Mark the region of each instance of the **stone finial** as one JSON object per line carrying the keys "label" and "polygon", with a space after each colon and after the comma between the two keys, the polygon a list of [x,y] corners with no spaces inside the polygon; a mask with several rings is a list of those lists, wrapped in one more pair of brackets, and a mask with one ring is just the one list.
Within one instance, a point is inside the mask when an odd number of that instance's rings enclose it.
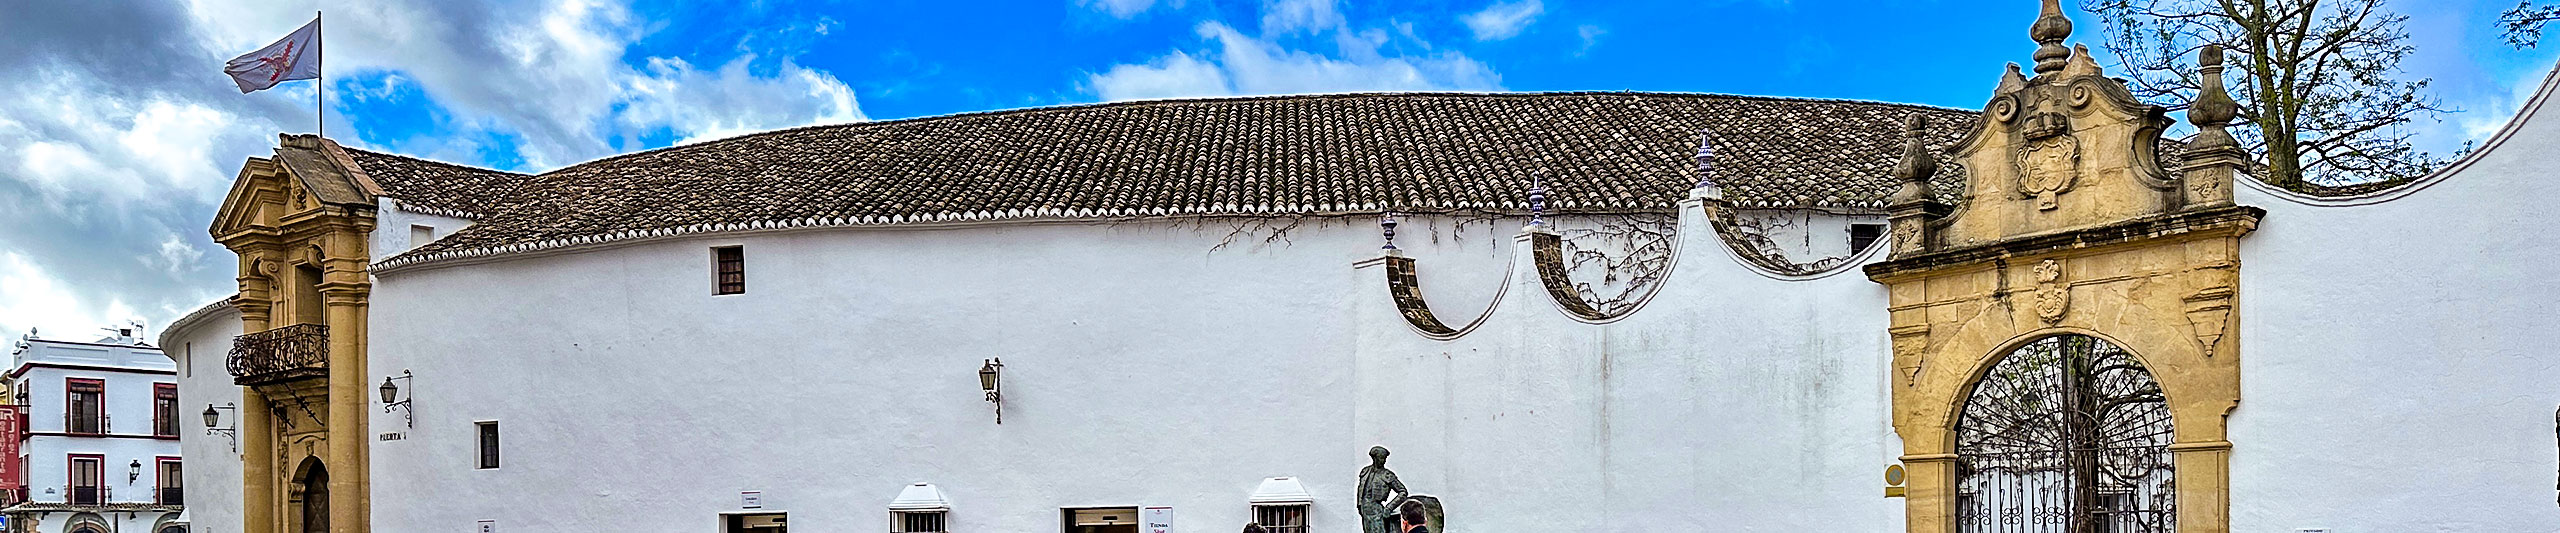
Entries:
{"label": "stone finial", "polygon": [[1699,177],[1690,194],[1690,198],[1717,200],[1723,200],[1721,188],[1714,180],[1713,155],[1713,133],[1702,130],[1700,144],[1694,157]]}
{"label": "stone finial", "polygon": [[2065,68],[2072,53],[2064,44],[2073,31],[2073,23],[2063,14],[2059,0],[2043,0],[2040,15],[2030,28],[2030,37],[2040,45],[2033,56],[2035,73],[2040,76],[2060,72]]}
{"label": "stone finial", "polygon": [[1380,223],[1384,240],[1384,244],[1381,249],[1391,251],[1397,250],[1394,241],[1398,222],[1394,212],[1388,211],[1383,214]]}
{"label": "stone finial", "polygon": [[2239,107],[2224,88],[2222,51],[2218,45],[2208,45],[2202,49],[2199,65],[2201,93],[2188,109],[2187,118],[2199,128],[2197,134],[2188,141],[2184,166],[2181,177],[2185,208],[2207,208],[2233,204],[2231,185],[2251,166],[2248,153],[2228,131],[2228,126],[2236,117]]}
{"label": "stone finial", "polygon": [[2204,148],[2217,148],[2223,146],[2236,146],[2237,142],[2227,131],[2227,127],[2236,117],[2238,107],[2236,102],[2227,92],[2223,78],[2224,54],[2219,44],[2208,44],[2201,51],[2199,70],[2202,88],[2201,93],[2188,109],[2187,118],[2201,130],[2193,146]]}
{"label": "stone finial", "polygon": [[1542,175],[1533,175],[1532,186],[1528,193],[1529,208],[1531,212],[1532,218],[1529,225],[1533,228],[1544,228],[1546,224],[1543,218],[1547,189],[1543,184]]}
{"label": "stone finial", "polygon": [[1891,204],[1900,204],[1926,201],[1935,197],[1929,182],[1940,166],[1936,159],[1925,147],[1926,118],[1916,113],[1908,117],[1904,126],[1903,136],[1905,143],[1903,154],[1891,174],[1901,185],[1889,199]]}

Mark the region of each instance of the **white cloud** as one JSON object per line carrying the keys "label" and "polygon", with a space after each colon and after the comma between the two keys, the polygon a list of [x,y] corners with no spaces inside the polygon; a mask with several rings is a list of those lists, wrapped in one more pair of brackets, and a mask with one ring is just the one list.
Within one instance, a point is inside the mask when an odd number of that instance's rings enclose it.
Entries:
{"label": "white cloud", "polygon": [[1090,89],[1106,100],[1124,100],[1216,96],[1232,94],[1226,77],[1218,65],[1199,59],[1179,50],[1142,65],[1123,64],[1114,66],[1104,73],[1090,76]]}
{"label": "white cloud", "polygon": [[1336,30],[1333,41],[1340,49],[1339,57],[1292,49],[1272,41],[1249,36],[1217,22],[1206,22],[1195,27],[1199,35],[1215,44],[1212,51],[1197,56],[1178,50],[1142,65],[1117,65],[1102,73],[1090,74],[1085,88],[1108,101],[1176,96],[1206,96],[1377,91],[1486,90],[1500,89],[1500,76],[1485,65],[1453,50],[1418,56],[1389,56],[1380,51],[1388,34],[1375,30],[1364,32]]}
{"label": "white cloud", "polygon": [[[1118,18],[1128,19],[1147,11],[1155,5],[1155,0],[1077,0],[1078,4],[1093,9],[1099,10]],[[1183,5],[1183,0],[1173,0],[1166,3],[1170,7],[1178,9]]]}
{"label": "white cloud", "polygon": [[[783,66],[769,73],[746,68],[757,56],[754,49],[715,70],[701,70],[676,57],[629,57],[631,47],[653,26],[619,0],[554,0],[542,3],[486,5],[425,0],[364,4],[328,14],[327,50],[330,74],[399,76],[453,114],[439,139],[423,139],[474,149],[488,144],[484,137],[500,135],[514,138],[530,170],[541,170],[584,161],[630,148],[634,138],[664,130],[688,141],[818,123],[858,121],[864,119],[849,87],[830,73],[801,67],[778,55]],[[193,0],[192,15],[215,35],[213,47],[246,50],[280,35],[310,13],[255,0]],[[454,151],[452,147],[410,145],[401,148],[432,153]],[[823,23],[792,28],[814,34],[831,30]]]}
{"label": "white cloud", "polygon": [[1598,45],[1600,37],[1606,35],[1607,30],[1599,26],[1590,24],[1577,26],[1576,31],[1582,45],[1576,52],[1577,56],[1586,53]]}
{"label": "white cloud", "polygon": [[1344,17],[1338,11],[1335,0],[1264,0],[1261,28],[1266,35],[1291,33],[1301,31],[1315,31],[1335,28],[1345,24]]}
{"label": "white cloud", "polygon": [[[245,158],[266,155],[279,131],[308,132],[313,125],[313,83],[295,83],[244,96],[218,74],[221,61],[266,44],[310,19],[308,9],[255,0],[187,0],[180,2],[107,2],[35,0],[11,3],[0,25],[0,97],[0,333],[16,334],[33,324],[69,337],[132,318],[171,319],[232,290],[229,256],[205,234],[212,212]],[[623,0],[547,0],[540,2],[469,2],[392,0],[333,5],[326,16],[329,81],[361,80],[327,95],[339,103],[424,95],[432,133],[394,142],[402,151],[464,161],[511,151],[537,170],[627,150],[641,134],[689,141],[773,128],[864,119],[852,89],[831,74],[792,62],[796,47],[741,42],[742,58],[700,68],[675,57],[634,57],[634,44],[660,25],[632,12]],[[332,114],[328,130],[343,143],[362,144],[345,131],[372,118]],[[786,30],[809,35],[775,41],[800,44],[839,27],[823,20]]]}
{"label": "white cloud", "polygon": [[1542,0],[1522,0],[1509,2],[1498,2],[1474,13],[1461,17],[1461,21],[1472,31],[1476,40],[1482,41],[1501,40],[1516,36],[1543,14]]}
{"label": "white cloud", "polygon": [[122,300],[110,300],[98,306],[95,300],[84,298],[28,257],[16,252],[0,252],[0,302],[9,302],[0,306],[0,337],[15,338],[33,328],[42,328],[42,337],[83,341],[92,340],[102,335],[93,335],[97,328],[143,318]]}

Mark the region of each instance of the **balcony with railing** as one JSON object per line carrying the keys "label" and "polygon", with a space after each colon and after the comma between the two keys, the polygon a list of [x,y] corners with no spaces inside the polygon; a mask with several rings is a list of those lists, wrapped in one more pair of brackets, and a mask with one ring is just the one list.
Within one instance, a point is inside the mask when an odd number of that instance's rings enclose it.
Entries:
{"label": "balcony with railing", "polygon": [[157,489],[157,498],[156,503],[160,505],[183,505],[183,487],[161,487]]}
{"label": "balcony with railing", "polygon": [[109,501],[110,493],[108,487],[98,486],[72,486],[67,488],[66,503],[77,505],[100,505]]}
{"label": "balcony with railing", "polygon": [[326,365],[328,357],[328,327],[316,324],[297,324],[235,337],[227,365],[235,380],[235,384],[246,386],[278,383],[300,379],[326,376]]}
{"label": "balcony with railing", "polygon": [[112,432],[111,418],[106,414],[93,411],[87,412],[69,412],[64,414],[64,427],[66,433],[74,435],[105,435]]}

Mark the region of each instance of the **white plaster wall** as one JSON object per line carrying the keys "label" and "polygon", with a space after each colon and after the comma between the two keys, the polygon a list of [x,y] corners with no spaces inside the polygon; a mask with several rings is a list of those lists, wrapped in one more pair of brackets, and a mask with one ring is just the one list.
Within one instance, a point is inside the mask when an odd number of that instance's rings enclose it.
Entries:
{"label": "white plaster wall", "polygon": [[1840,213],[1808,209],[1747,209],[1735,211],[1736,219],[1778,245],[1787,260],[1800,264],[1810,264],[1823,259],[1850,255],[1850,225],[1855,224],[1883,224],[1887,221],[1881,215]]}
{"label": "white plaster wall", "polygon": [[[176,324],[161,337],[164,348],[177,366],[182,419],[179,448],[185,464],[187,515],[191,522],[190,533],[242,533],[241,516],[242,461],[233,436],[209,434],[200,413],[209,405],[238,406],[243,388],[234,385],[225,363],[232,338],[241,332],[240,314],[227,306],[191,324]],[[220,428],[237,429],[237,409],[220,410]]]}
{"label": "white plaster wall", "polygon": [[[1899,522],[1899,501],[1882,498],[1877,476],[1895,452],[1884,421],[1882,289],[1853,274],[1802,282],[1772,280],[1742,266],[1703,230],[1684,231],[1688,256],[1644,312],[1606,327],[1571,321],[1554,308],[1509,237],[1517,224],[1468,226],[1468,239],[1416,237],[1421,226],[1459,232],[1453,220],[1425,217],[1405,223],[1397,243],[1420,262],[1425,292],[1445,321],[1465,323],[1494,301],[1507,269],[1517,269],[1486,330],[1445,344],[1416,336],[1391,312],[1381,272],[1349,267],[1378,253],[1375,223],[1308,224],[1282,244],[1246,238],[1212,253],[1229,229],[1165,223],[817,231],[699,239],[385,275],[375,288],[371,379],[414,370],[417,426],[403,428],[398,414],[374,414],[374,430],[406,435],[374,444],[376,527],[389,531],[460,529],[487,518],[508,530],[711,531],[746,489],[811,530],[882,530],[886,502],[907,482],[934,482],[952,498],[954,531],[1057,531],[1060,507],[1172,505],[1179,531],[1230,531],[1251,519],[1245,497],[1263,477],[1299,476],[1313,494],[1316,531],[1356,531],[1351,491],[1369,444],[1396,447],[1394,466],[1415,490],[1447,497],[1455,520],[1478,527],[1638,531],[1877,529]],[[748,294],[712,297],[709,246],[746,246]],[[986,356],[1006,360],[1006,423],[997,426],[976,388],[974,372]],[[473,422],[499,420],[505,445],[502,469],[474,469]]]}
{"label": "white plaster wall", "polygon": [[[1901,501],[1882,498],[1880,472],[1898,453],[1885,418],[1884,291],[1854,272],[1806,281],[1780,281],[1743,266],[1695,216],[1684,220],[1679,264],[1645,308],[1616,322],[1589,325],[1561,313],[1533,275],[1523,275],[1482,330],[1451,341],[1428,341],[1405,327],[1386,298],[1379,266],[1364,269],[1359,344],[1359,398],[1353,444],[1380,443],[1396,451],[1389,464],[1414,491],[1443,497],[1456,529],[1506,531],[1881,531],[1901,523]],[[1524,273],[1532,268],[1525,250],[1516,259]]]}
{"label": "white plaster wall", "polygon": [[[405,431],[408,438],[374,446],[376,526],[385,531],[461,530],[487,518],[512,531],[715,531],[717,513],[739,509],[739,491],[763,490],[767,508],[790,511],[792,524],[816,531],[882,530],[888,501],[908,482],[933,482],[950,496],[954,531],[1057,531],[1061,506],[1171,506],[1183,531],[1228,531],[1250,520],[1246,496],[1266,476],[1298,476],[1317,494],[1313,520],[1323,532],[1355,527],[1347,490],[1365,458],[1351,440],[1353,292],[1384,289],[1355,281],[1349,263],[1376,252],[1376,227],[1370,223],[1305,228],[1285,244],[1240,243],[1212,253],[1226,229],[1134,222],[1120,225],[991,226],[943,230],[827,231],[710,238],[381,276],[372,311],[372,378],[413,369],[417,425],[403,430],[398,415],[374,415],[376,432]],[[713,297],[708,246],[745,245],[748,294]],[[1005,421],[998,426],[977,388],[975,370],[990,356],[1007,363]],[[474,469],[473,422],[499,420],[505,445],[502,469]]]}
{"label": "white plaster wall", "polygon": [[376,212],[377,220],[375,230],[368,236],[371,260],[378,261],[426,244],[413,239],[412,225],[423,225],[431,227],[434,238],[441,238],[471,225],[471,220],[442,216],[421,214],[400,208],[400,199],[383,196]]}
{"label": "white plaster wall", "polygon": [[2560,186],[2553,178],[2560,165],[2560,118],[2525,117],[2511,138],[2483,152],[2475,164],[2389,202],[2351,207],[2315,207],[2244,187],[2240,201],[2269,209],[2260,229],[2242,242],[2242,401],[2231,415],[2233,531],[2292,531],[2324,527],[2336,533],[2560,531],[2554,413],[2560,406],[2560,326],[2560,243],[2543,230]]}

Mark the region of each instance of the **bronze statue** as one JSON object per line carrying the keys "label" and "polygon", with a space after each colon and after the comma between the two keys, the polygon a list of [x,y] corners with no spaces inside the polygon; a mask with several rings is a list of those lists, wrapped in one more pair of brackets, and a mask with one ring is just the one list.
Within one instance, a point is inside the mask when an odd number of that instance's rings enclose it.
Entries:
{"label": "bronze statue", "polygon": [[1369,452],[1373,462],[1361,470],[1356,507],[1362,521],[1362,533],[1397,533],[1399,520],[1394,515],[1410,494],[1407,489],[1396,476],[1384,463],[1390,452],[1382,446],[1373,446]]}

